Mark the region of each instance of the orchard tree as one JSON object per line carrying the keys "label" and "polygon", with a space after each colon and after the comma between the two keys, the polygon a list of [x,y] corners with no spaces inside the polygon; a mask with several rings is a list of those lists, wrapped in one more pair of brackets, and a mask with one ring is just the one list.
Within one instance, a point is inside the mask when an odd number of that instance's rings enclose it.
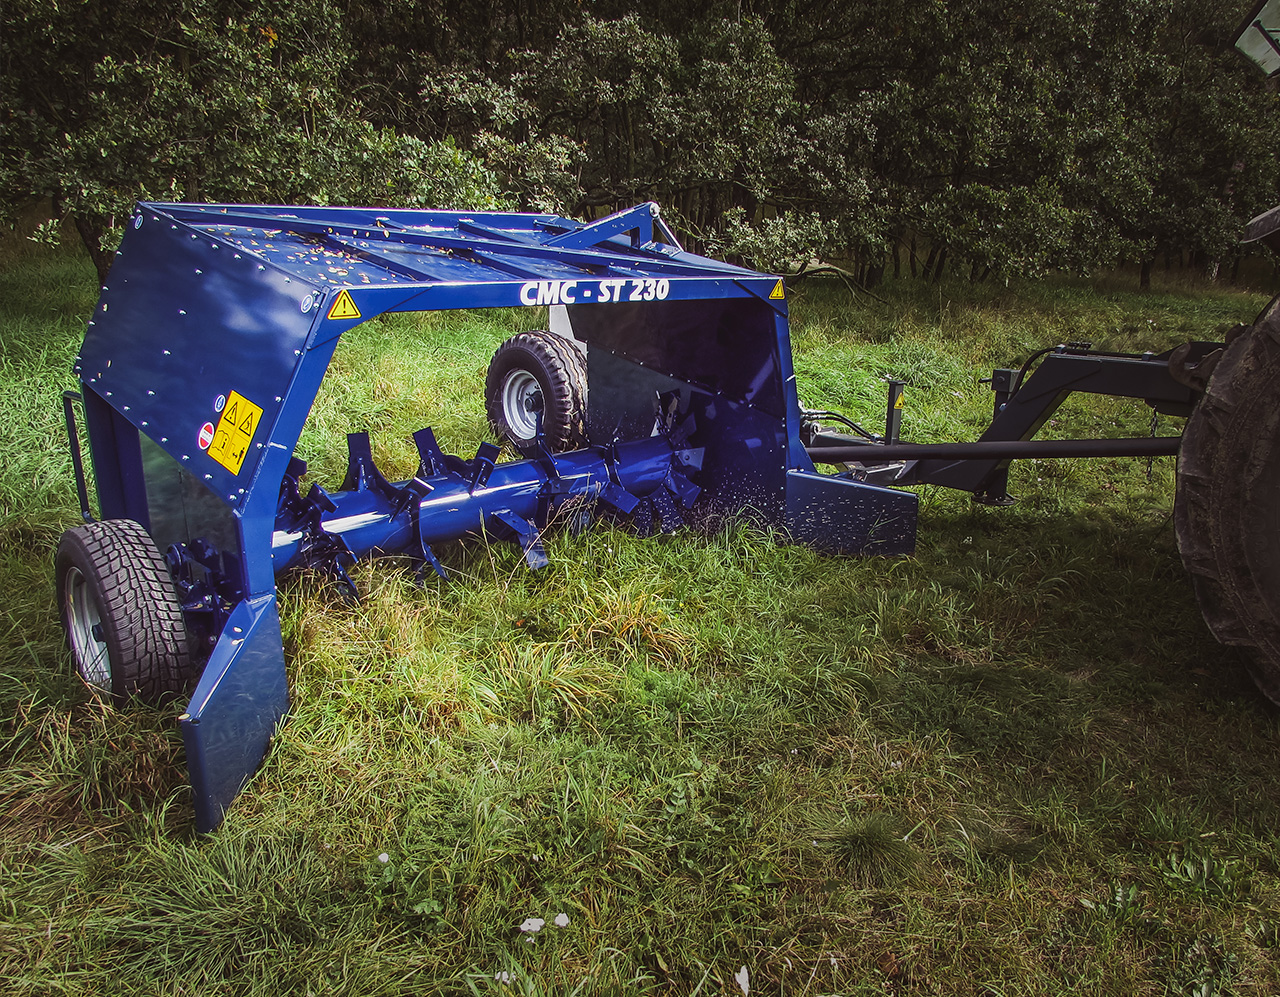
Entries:
{"label": "orchard tree", "polygon": [[430,143],[367,123],[346,82],[351,56],[339,31],[339,10],[327,0],[277,0],[271,3],[194,0],[172,5],[139,0],[89,0],[75,5],[49,0],[7,0],[0,21],[0,167],[0,197],[9,211],[30,198],[51,198],[56,213],[70,215],[102,279],[109,269],[116,235],[111,231],[140,199],[430,205],[436,207],[494,207],[502,203],[495,178],[472,157],[445,143]]}

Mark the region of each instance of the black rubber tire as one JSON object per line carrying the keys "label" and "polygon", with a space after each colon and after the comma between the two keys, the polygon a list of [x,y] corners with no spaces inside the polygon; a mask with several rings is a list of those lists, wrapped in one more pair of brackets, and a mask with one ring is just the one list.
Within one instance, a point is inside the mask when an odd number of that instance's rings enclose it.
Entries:
{"label": "black rubber tire", "polygon": [[485,384],[486,412],[494,432],[500,440],[508,440],[517,451],[526,456],[537,454],[532,412],[517,409],[512,395],[520,395],[522,385],[526,397],[534,396],[533,381],[542,403],[543,432],[548,446],[554,453],[587,446],[586,424],[587,382],[585,359],[571,342],[551,332],[541,330],[517,334],[501,344],[490,361]]}
{"label": "black rubber tire", "polygon": [[63,533],[55,558],[55,579],[59,610],[77,672],[94,691],[121,703],[134,699],[159,704],[184,691],[190,670],[184,619],[168,569],[153,541],[139,522],[121,519],[100,521],[75,527]]}
{"label": "black rubber tire", "polygon": [[1233,336],[1184,431],[1178,462],[1175,525],[1179,548],[1207,624],[1221,643],[1241,648],[1255,683],[1268,698],[1280,705],[1280,299],[1275,298],[1252,325]]}

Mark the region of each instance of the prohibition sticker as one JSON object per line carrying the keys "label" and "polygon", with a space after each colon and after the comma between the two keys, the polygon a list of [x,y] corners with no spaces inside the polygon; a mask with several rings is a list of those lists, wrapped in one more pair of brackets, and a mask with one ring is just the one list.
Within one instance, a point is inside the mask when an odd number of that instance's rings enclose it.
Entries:
{"label": "prohibition sticker", "polygon": [[206,422],[201,428],[198,438],[199,447],[203,450],[208,449],[214,437],[214,427],[212,423]]}
{"label": "prohibition sticker", "polygon": [[344,289],[336,299],[327,316],[328,319],[347,320],[360,318],[361,314],[348,291]]}
{"label": "prohibition sticker", "polygon": [[772,290],[769,295],[769,299],[774,300],[779,300],[784,299],[785,295],[783,281],[779,279]]}
{"label": "prohibition sticker", "polygon": [[[208,455],[234,474],[239,474],[264,410],[233,390],[228,396],[216,428],[212,430],[212,440],[208,447]],[[201,442],[204,447],[204,429],[201,430]]]}

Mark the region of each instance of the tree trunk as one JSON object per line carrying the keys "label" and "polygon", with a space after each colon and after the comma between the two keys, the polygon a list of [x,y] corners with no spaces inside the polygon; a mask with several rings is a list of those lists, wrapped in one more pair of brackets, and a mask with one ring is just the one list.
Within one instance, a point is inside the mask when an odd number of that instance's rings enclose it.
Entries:
{"label": "tree trunk", "polygon": [[917,261],[917,250],[915,233],[911,237],[909,249],[909,262],[911,277],[915,280],[918,276]]}
{"label": "tree trunk", "polygon": [[930,251],[923,268],[923,278],[926,282],[930,280],[934,265],[939,252],[939,246],[935,244],[931,246]]}
{"label": "tree trunk", "polygon": [[941,281],[947,260],[948,251],[944,245],[938,257],[935,270],[933,274],[932,281],[935,285]]}
{"label": "tree trunk", "polygon": [[1140,290],[1146,291],[1150,289],[1150,283],[1153,258],[1145,258],[1141,261],[1140,278]]}
{"label": "tree trunk", "polygon": [[105,226],[101,218],[84,216],[76,212],[73,216],[76,229],[96,269],[100,287],[104,286],[113,260],[113,252],[101,249],[101,239],[105,232]]}

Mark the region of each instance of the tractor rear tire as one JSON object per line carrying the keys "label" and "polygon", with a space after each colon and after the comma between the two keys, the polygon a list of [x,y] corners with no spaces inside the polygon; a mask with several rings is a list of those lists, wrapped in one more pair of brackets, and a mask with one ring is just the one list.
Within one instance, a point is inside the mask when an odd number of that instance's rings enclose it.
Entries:
{"label": "tractor rear tire", "polygon": [[1178,463],[1175,527],[1180,551],[1208,626],[1221,643],[1241,648],[1255,684],[1271,700],[1280,705],[1280,295],[1267,306],[1251,326],[1242,328],[1230,339],[1201,399],[1185,427]]}
{"label": "tractor rear tire", "polygon": [[569,340],[548,331],[533,331],[515,335],[502,343],[492,357],[486,378],[485,397],[487,415],[497,438],[508,440],[525,457],[537,455],[536,429],[539,410],[546,444],[553,453],[587,446],[586,425],[587,382],[585,359]]}
{"label": "tractor rear tire", "polygon": [[107,520],[77,526],[63,533],[55,558],[55,579],[59,610],[76,669],[83,680],[94,692],[121,704],[134,699],[158,705],[184,691],[190,670],[184,618],[166,564],[145,528],[133,520]]}

